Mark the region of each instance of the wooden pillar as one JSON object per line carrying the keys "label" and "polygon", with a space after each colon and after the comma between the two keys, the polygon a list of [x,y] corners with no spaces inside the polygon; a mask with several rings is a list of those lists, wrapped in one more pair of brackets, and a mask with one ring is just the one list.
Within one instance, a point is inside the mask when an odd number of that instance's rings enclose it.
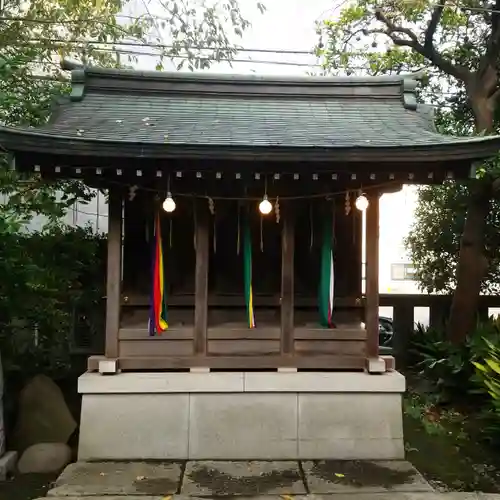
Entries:
{"label": "wooden pillar", "polygon": [[369,363],[368,365],[369,371],[385,371],[385,363],[378,363],[379,353],[379,193],[375,190],[370,192],[367,196],[369,204],[366,211],[366,309],[365,320],[367,332],[367,343],[366,350]]}
{"label": "wooden pillar", "polygon": [[429,327],[433,329],[440,330],[444,330],[449,310],[448,304],[444,305],[442,301],[431,300],[429,307]]}
{"label": "wooden pillar", "polygon": [[194,354],[204,356],[207,354],[207,328],[208,306],[208,280],[209,258],[209,222],[206,204],[203,204],[198,201],[195,206],[196,214],[195,238],[196,244],[195,292],[195,312],[194,335]]}
{"label": "wooden pillar", "polygon": [[281,245],[282,245],[281,300],[281,353],[286,355],[293,354],[294,348],[294,245],[295,241],[294,234],[294,215],[289,204],[284,206]]}
{"label": "wooden pillar", "polygon": [[481,305],[481,300],[477,312],[477,320],[482,323],[487,322],[489,319],[489,308],[486,306]]}
{"label": "wooden pillar", "polygon": [[106,358],[118,358],[119,352],[118,338],[120,323],[120,307],[121,273],[122,237],[122,192],[117,188],[109,188],[108,221],[107,281],[106,298],[106,323],[105,354]]}

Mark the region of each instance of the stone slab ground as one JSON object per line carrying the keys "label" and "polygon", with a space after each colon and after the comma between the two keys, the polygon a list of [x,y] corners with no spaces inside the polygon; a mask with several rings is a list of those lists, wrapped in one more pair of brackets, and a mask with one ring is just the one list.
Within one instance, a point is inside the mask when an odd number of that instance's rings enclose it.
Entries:
{"label": "stone slab ground", "polygon": [[410,463],[403,461],[322,461],[239,461],[233,462],[213,461],[175,462],[78,462],[67,467],[48,494],[51,500],[206,500],[212,498],[250,498],[262,500],[307,500],[311,499],[356,500],[500,500],[500,495],[488,495],[472,493],[435,493],[427,482]]}
{"label": "stone slab ground", "polygon": [[[500,500],[500,494],[466,493],[409,493],[387,492],[385,493],[348,493],[321,495],[313,495],[315,494],[293,496],[281,495],[272,495],[248,497],[241,498],[252,498],[252,500]],[[106,496],[90,496],[64,497],[64,500],[205,500],[212,497],[197,497],[181,495],[166,496],[124,495],[114,496],[104,495]],[[48,500],[46,498],[38,500]]]}

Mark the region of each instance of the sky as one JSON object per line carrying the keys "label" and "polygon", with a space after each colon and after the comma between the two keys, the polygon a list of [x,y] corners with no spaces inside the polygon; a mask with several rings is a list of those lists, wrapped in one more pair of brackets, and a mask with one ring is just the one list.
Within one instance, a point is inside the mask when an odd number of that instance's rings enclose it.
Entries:
{"label": "sky", "polygon": [[[242,39],[235,38],[235,43],[244,48],[261,49],[312,51],[318,40],[315,28],[315,21],[323,18],[336,10],[332,7],[339,0],[262,0],[267,10],[262,15],[256,7],[256,0],[238,0],[243,16],[251,22],[251,27],[244,31]],[[275,61],[279,64],[263,64],[247,62],[235,62],[231,65],[226,62],[217,63],[210,68],[209,72],[230,73],[283,74],[303,74],[318,68],[314,66],[318,61],[314,55],[298,54],[281,54],[250,52],[239,53],[237,59],[268,61]],[[164,16],[164,10],[159,0],[133,0],[126,5],[123,14],[131,16],[135,16],[148,13],[154,16]],[[140,57],[138,68],[154,70],[156,65],[156,59],[151,56]],[[157,36],[158,31],[163,35],[163,41],[168,44],[168,33],[159,26],[157,30],[153,30],[152,36]],[[287,65],[278,63],[297,63],[299,66]],[[299,64],[311,64],[309,68]],[[144,51],[151,52],[151,48],[145,48]]]}

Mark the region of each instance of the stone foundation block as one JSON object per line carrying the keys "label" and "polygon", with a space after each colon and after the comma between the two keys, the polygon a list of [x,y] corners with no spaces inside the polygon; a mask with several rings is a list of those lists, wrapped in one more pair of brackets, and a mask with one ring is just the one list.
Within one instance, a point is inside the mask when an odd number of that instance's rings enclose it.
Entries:
{"label": "stone foundation block", "polygon": [[185,394],[85,394],[82,399],[82,403],[78,460],[91,460],[184,459],[188,458],[188,412],[189,396]]}
{"label": "stone foundation block", "polygon": [[268,394],[242,393],[240,394],[200,394],[191,396],[189,431],[189,459],[195,459],[258,459],[297,459],[297,394]]}
{"label": "stone foundation block", "polygon": [[405,388],[404,377],[395,372],[373,375],[367,373],[261,372],[203,373],[124,373],[106,377],[96,374],[87,374],[80,378],[79,389],[83,395],[79,455],[79,460],[242,460],[361,459],[379,460],[402,459],[404,455],[401,395]]}

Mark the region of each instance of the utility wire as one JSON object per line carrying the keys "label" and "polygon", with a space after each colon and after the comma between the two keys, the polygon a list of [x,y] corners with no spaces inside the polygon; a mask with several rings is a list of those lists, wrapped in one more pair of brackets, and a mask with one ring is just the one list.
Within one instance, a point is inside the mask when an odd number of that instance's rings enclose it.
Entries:
{"label": "utility wire", "polygon": [[[178,48],[180,47],[169,44],[165,44],[150,42],[139,42],[129,41],[117,42],[109,41],[87,40],[82,41],[76,40],[68,40],[61,38],[45,38],[43,39],[37,38],[25,40],[25,44],[36,43],[56,43],[80,45],[94,45],[98,46],[103,45],[110,45],[126,47],[143,47],[163,49],[169,49]],[[237,52],[244,52],[267,53],[275,54],[304,55],[315,55],[315,52],[311,50],[307,51],[301,50],[273,49],[244,48],[234,47],[223,47],[199,45],[200,46],[191,46],[190,49],[197,50],[211,50],[232,49]]]}
{"label": "utility wire", "polygon": [[[110,42],[95,40],[87,40],[83,42],[76,40],[55,39],[35,39],[27,40],[27,42],[42,42],[72,44],[110,45],[128,47],[147,47],[163,49],[171,49],[179,47],[169,44],[165,44],[149,42],[134,42],[130,41],[114,42]],[[69,20],[55,20],[21,17],[16,17],[0,16],[0,21],[20,22],[55,25],[64,24],[79,24],[83,22],[96,23],[105,22],[105,19],[95,18],[89,18]],[[246,52],[301,55],[316,55],[313,50],[268,49],[253,48],[237,47],[228,47],[238,52]],[[435,3],[434,7],[442,6],[447,7],[453,6],[462,10],[477,12],[497,13],[500,14],[500,10],[483,7],[470,7],[454,3],[450,5]],[[159,25],[155,22],[157,19],[168,21],[171,19],[149,14],[148,8],[148,16],[139,16],[117,15],[118,18],[125,18],[139,21],[146,19],[152,20],[155,24],[156,29],[160,35]],[[194,50],[216,50],[222,48],[205,45],[198,45],[189,47]],[[146,7],[146,1],[142,0]],[[342,5],[346,4],[345,0]]]}
{"label": "utility wire", "polygon": [[[21,16],[0,16],[0,21],[22,22],[44,24],[79,24],[83,22],[90,23],[96,23],[107,22],[106,18],[93,17],[76,19],[53,20],[37,18],[32,18]],[[476,12],[495,13],[500,14],[500,10],[486,7],[474,7],[452,2],[451,4],[441,3],[430,4],[429,7],[454,7],[464,11]],[[158,15],[152,15],[147,8],[148,15],[134,16],[122,14],[117,14],[115,18],[127,19],[135,21],[140,21],[144,20],[153,22],[156,20],[170,22],[172,18]],[[318,16],[317,20],[325,14],[330,11],[334,12],[347,3],[347,0],[345,0],[338,6],[326,10]],[[309,51],[299,51],[304,53]]]}
{"label": "utility wire", "polygon": [[[171,44],[148,42],[123,41],[119,42],[92,40],[81,41],[75,40],[67,40],[60,38],[53,38],[51,39],[32,39],[25,41],[29,43],[33,42],[70,44],[81,45],[93,45],[98,46],[105,45],[109,45],[125,47],[145,47],[163,49],[176,49],[180,48]],[[57,20],[39,19],[20,17],[0,17],[0,21],[13,21],[46,24],[78,24],[82,22],[103,22],[105,19],[93,18],[55,21]],[[316,55],[314,50],[273,49],[248,48],[235,46],[226,48],[239,52],[246,52],[300,55]],[[453,3],[452,6],[464,10],[479,12],[487,12],[500,14],[500,10],[478,7],[468,7]],[[204,45],[196,45],[188,48],[195,50],[220,50],[221,47]],[[116,16],[137,20],[146,19],[146,16],[131,16],[120,15]],[[149,15],[150,19],[169,19],[159,16],[155,16]],[[434,4],[434,6],[451,6],[442,4]],[[156,29],[160,34],[159,26],[155,23]],[[222,47],[223,50],[227,47]]]}
{"label": "utility wire", "polygon": [[[243,59],[224,57],[226,58],[218,58],[214,59],[207,56],[203,57],[202,55],[195,58],[198,59],[209,59],[213,62],[222,62],[256,64],[266,64],[297,67],[316,68],[323,68],[321,64],[275,60],[277,61],[256,59]],[[169,56],[167,57],[174,59],[180,59],[189,60],[194,58],[192,57],[182,54],[176,55],[169,55],[159,52],[127,50],[102,47],[93,49],[93,52],[103,52],[124,55],[136,56],[163,57]],[[62,45],[55,45],[47,48],[60,49]],[[363,67],[353,68],[354,69],[364,69]]]}

